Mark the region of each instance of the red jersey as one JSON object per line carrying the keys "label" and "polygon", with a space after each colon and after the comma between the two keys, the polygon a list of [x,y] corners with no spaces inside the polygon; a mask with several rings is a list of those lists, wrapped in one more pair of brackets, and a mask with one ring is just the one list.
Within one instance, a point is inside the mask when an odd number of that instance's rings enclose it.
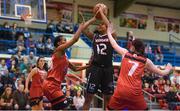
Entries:
{"label": "red jersey", "polygon": [[142,95],[142,85],[141,78],[144,73],[144,70],[146,62],[146,58],[142,56],[138,56],[137,54],[133,54],[128,52],[128,54],[127,52],[122,60],[121,65],[121,69],[119,77],[117,82],[117,86],[119,89],[117,90],[121,90],[121,87],[124,87],[126,91],[133,95]]}
{"label": "red jersey", "polygon": [[60,58],[58,57],[54,54],[53,53],[52,59],[52,63],[51,68],[48,73],[47,78],[47,80],[51,80],[56,83],[61,84],[61,83],[64,79],[68,69],[68,60],[66,56],[67,55],[64,55],[61,57]]}
{"label": "red jersey", "polygon": [[33,98],[43,96],[42,86],[43,84],[43,80],[44,80],[46,75],[46,71],[38,69],[36,70],[38,70],[36,74],[34,74],[33,78],[32,76],[32,81],[30,89],[30,97]]}
{"label": "red jersey", "polygon": [[111,99],[108,106],[109,108],[121,110],[124,109],[138,109],[142,110],[147,108],[146,102],[145,102],[142,90],[142,85],[141,78],[144,73],[144,70],[146,62],[146,58],[138,55],[127,52],[121,62],[121,69],[119,77],[117,82],[117,86]]}

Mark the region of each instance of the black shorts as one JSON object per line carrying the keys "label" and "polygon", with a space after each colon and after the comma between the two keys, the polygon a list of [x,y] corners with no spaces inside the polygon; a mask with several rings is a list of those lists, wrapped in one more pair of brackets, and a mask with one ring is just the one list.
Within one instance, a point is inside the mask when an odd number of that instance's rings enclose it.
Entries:
{"label": "black shorts", "polygon": [[114,70],[113,66],[111,67],[99,67],[92,65],[91,67],[87,69],[86,73],[88,81],[86,89],[87,93],[89,93],[93,94],[97,93],[98,88],[99,89],[101,90],[103,94],[108,95],[113,94],[114,90],[114,77],[113,79]]}
{"label": "black shorts", "polygon": [[63,99],[64,100],[55,104],[52,104],[52,110],[63,110],[67,108],[69,104],[68,103],[67,98],[65,96],[61,96],[51,101],[51,103],[54,103],[55,102]]}
{"label": "black shorts", "polygon": [[31,107],[36,105],[40,105],[39,104],[43,99],[43,97],[38,97],[34,98],[31,98],[30,101],[30,105]]}

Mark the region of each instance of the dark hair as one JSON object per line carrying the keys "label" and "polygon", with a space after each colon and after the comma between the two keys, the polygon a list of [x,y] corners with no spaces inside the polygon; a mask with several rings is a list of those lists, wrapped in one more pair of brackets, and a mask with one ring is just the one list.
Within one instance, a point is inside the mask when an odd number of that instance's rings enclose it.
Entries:
{"label": "dark hair", "polygon": [[36,64],[37,68],[39,68],[38,64],[41,58],[45,58],[42,56],[40,56],[37,60]]}
{"label": "dark hair", "polygon": [[61,39],[62,41],[63,36],[61,35],[60,35],[56,37],[54,41],[54,47],[58,47],[58,43]]}
{"label": "dark hair", "polygon": [[145,46],[142,40],[138,39],[134,39],[136,40],[133,40],[132,45],[134,46],[136,51],[141,54],[144,55]]}

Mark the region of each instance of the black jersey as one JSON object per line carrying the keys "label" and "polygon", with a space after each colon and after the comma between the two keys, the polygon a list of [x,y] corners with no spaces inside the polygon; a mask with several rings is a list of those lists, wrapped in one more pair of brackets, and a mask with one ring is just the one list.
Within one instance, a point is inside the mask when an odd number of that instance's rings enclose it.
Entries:
{"label": "black jersey", "polygon": [[93,40],[93,53],[92,64],[95,65],[102,67],[107,67],[112,66],[112,59],[113,53],[113,49],[108,38],[108,35],[107,34],[103,35],[95,34]]}

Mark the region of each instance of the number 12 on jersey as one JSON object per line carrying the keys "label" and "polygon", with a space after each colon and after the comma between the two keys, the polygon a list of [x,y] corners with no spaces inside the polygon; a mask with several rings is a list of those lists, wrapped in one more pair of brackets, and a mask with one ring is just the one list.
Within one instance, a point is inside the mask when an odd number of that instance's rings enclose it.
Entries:
{"label": "number 12 on jersey", "polygon": [[100,43],[102,44],[98,44],[96,45],[97,47],[97,53],[101,55],[107,55],[105,51],[107,48],[106,44]]}
{"label": "number 12 on jersey", "polygon": [[138,68],[139,64],[139,63],[132,61],[127,61],[132,64],[133,64],[133,65],[130,70],[128,74],[130,76],[132,76],[137,68]]}

